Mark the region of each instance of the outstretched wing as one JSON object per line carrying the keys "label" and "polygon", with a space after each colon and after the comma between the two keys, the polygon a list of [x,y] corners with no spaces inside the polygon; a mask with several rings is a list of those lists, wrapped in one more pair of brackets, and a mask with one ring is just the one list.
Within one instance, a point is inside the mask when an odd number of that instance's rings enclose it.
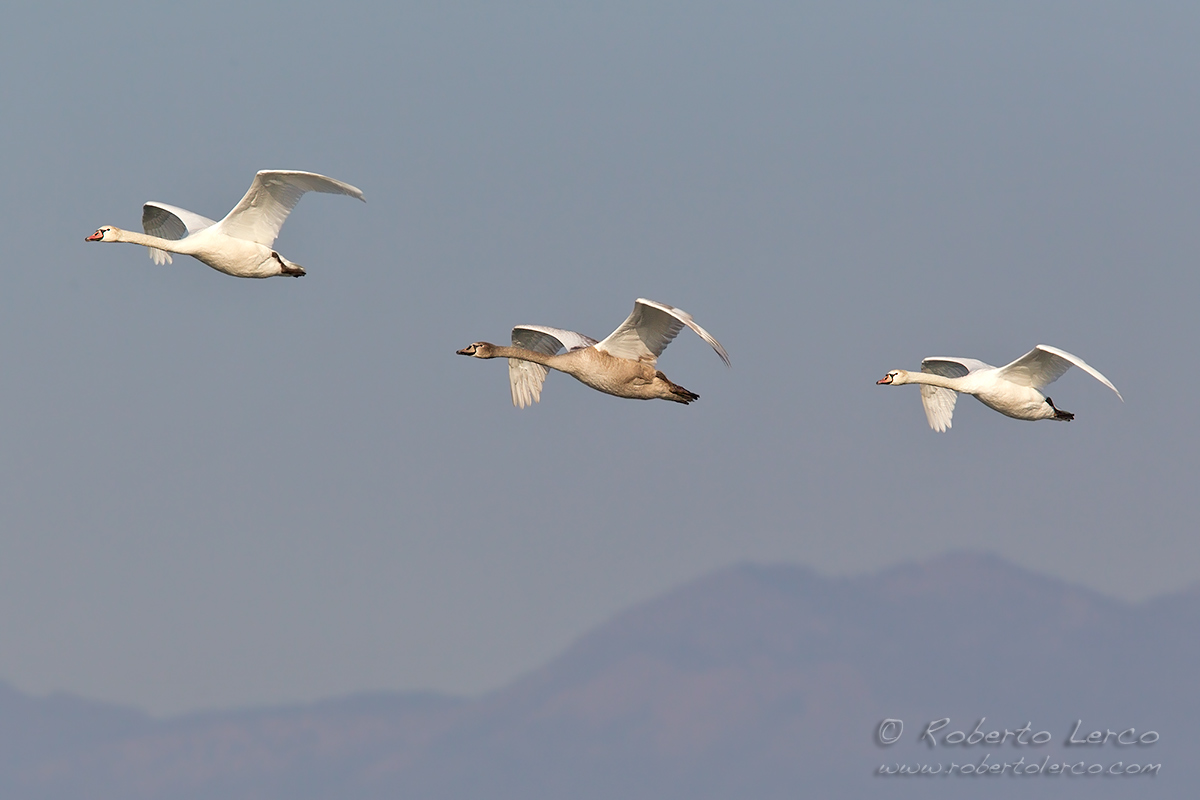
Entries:
{"label": "outstretched wing", "polygon": [[349,195],[365,201],[362,191],[349,184],[314,173],[295,171],[265,170],[258,172],[245,196],[217,225],[221,233],[238,238],[256,242],[271,247],[284,222],[303,194],[308,191]]}
{"label": "outstretched wing", "polygon": [[[168,240],[179,240],[216,223],[212,220],[184,209],[155,201],[144,203],[142,223],[144,232],[149,235]],[[148,253],[155,264],[172,264],[171,253],[151,246]]]}
{"label": "outstretched wing", "polygon": [[[922,403],[929,425],[934,431],[943,432],[952,427],[952,417],[956,404],[958,393],[950,389],[922,384],[920,388]],[[990,366],[975,359],[948,357],[932,357],[922,360],[921,372],[955,378],[964,377],[970,372]]]}
{"label": "outstretched wing", "polygon": [[1039,344],[1032,350],[999,370],[998,375],[1018,385],[1028,386],[1040,390],[1059,378],[1072,366],[1077,366],[1111,389],[1123,400],[1119,392],[1107,378],[1078,357],[1055,347]]}
{"label": "outstretched wing", "polygon": [[691,315],[684,311],[665,304],[639,297],[630,316],[611,334],[596,345],[597,349],[618,357],[643,362],[652,366],[656,365],[657,358],[685,325],[693,330],[712,347],[726,364],[730,364],[729,357],[723,347],[715,338],[693,321]]}
{"label": "outstretched wing", "polygon": [[[573,350],[595,345],[596,340],[573,331],[543,326],[523,325],[512,328],[512,345],[548,355],[554,355],[561,349]],[[509,358],[509,372],[513,404],[520,409],[539,401],[541,389],[549,370],[546,366],[532,362]]]}

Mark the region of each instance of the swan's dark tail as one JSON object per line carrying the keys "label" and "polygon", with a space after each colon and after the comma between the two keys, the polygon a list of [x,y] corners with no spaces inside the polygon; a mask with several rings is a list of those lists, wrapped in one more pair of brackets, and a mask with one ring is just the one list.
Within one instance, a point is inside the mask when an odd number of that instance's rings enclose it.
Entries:
{"label": "swan's dark tail", "polygon": [[1055,413],[1054,419],[1064,421],[1069,421],[1073,420],[1075,416],[1073,413],[1061,410],[1056,407],[1050,397],[1046,397],[1046,401],[1054,411]]}

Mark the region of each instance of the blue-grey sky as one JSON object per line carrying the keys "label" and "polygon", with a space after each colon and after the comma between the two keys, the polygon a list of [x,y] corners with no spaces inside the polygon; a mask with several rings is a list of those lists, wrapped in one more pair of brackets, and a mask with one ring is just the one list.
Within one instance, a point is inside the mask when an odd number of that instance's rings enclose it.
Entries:
{"label": "blue-grey sky", "polygon": [[[135,3],[118,0],[99,9],[52,1],[9,9],[0,36],[3,392],[0,485],[0,677],[29,692],[65,690],[163,712],[311,699],[366,689],[484,691],[538,665],[611,613],[712,569],[743,560],[799,562],[851,574],[959,548],[981,549],[1120,597],[1142,599],[1200,581],[1195,346],[1200,337],[1197,214],[1200,209],[1200,10],[1191,4],[697,3]],[[477,339],[503,342],[517,322],[569,327],[599,339],[623,320],[639,295],[686,308],[729,349],[732,371],[686,330],[659,361],[669,378],[702,395],[694,405],[616,400],[552,373],[537,407],[512,408],[504,363],[460,359],[453,351]],[[186,257],[156,268],[141,247],[84,243],[99,224],[138,227],[141,202],[155,199],[219,219],[263,168],[313,170],[360,186],[368,199],[305,195],[275,245],[309,272],[303,279],[235,280]],[[876,387],[885,371],[944,354],[1004,364],[1041,342],[1071,350],[1110,377],[1127,401],[1073,369],[1049,393],[1078,418],[1072,424],[1014,422],[964,397],[948,435],[928,430],[916,387]]]}

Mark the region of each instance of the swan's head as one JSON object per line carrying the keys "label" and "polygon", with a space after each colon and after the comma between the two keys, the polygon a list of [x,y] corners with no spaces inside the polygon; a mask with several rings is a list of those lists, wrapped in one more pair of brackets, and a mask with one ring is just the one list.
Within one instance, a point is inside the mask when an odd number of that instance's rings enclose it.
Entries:
{"label": "swan's head", "polygon": [[475,342],[462,349],[456,351],[458,355],[470,356],[478,358],[491,358],[495,357],[494,350],[494,345],[484,342]]}
{"label": "swan's head", "polygon": [[112,226],[103,226],[95,231],[93,234],[85,238],[85,241],[91,241],[114,242],[118,241],[118,229]]}
{"label": "swan's head", "polygon": [[908,372],[904,370],[891,370],[883,378],[877,381],[877,385],[901,385],[909,382],[908,377]]}

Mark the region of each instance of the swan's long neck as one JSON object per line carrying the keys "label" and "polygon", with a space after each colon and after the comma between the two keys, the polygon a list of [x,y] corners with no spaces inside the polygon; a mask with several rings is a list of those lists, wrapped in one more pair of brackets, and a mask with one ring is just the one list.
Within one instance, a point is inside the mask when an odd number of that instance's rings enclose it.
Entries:
{"label": "swan's long neck", "polygon": [[549,367],[555,367],[555,361],[559,360],[561,356],[547,354],[519,347],[492,345],[492,352],[496,358],[509,358],[533,362]]}
{"label": "swan's long neck", "polygon": [[908,371],[906,383],[925,384],[950,389],[956,391],[962,391],[961,386],[961,379],[943,376],[937,374],[918,371]]}
{"label": "swan's long neck", "polygon": [[170,240],[134,231],[123,229],[119,229],[118,241],[136,244],[180,254],[192,255],[196,250],[189,244],[189,238],[178,240]]}

